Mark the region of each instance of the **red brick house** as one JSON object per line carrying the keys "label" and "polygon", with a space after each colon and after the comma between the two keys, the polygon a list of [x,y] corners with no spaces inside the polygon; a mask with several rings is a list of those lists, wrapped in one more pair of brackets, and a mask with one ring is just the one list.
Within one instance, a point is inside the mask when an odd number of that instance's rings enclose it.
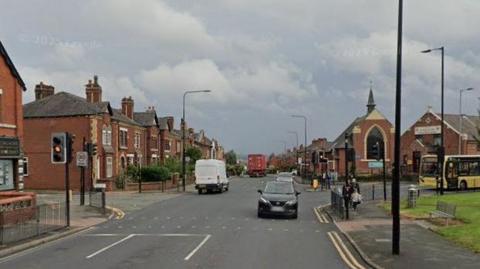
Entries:
{"label": "red brick house", "polygon": [[[117,174],[114,168],[114,161],[115,133],[112,127],[112,120],[113,112],[108,102],[101,102],[101,89],[95,76],[94,82],[90,81],[86,86],[87,99],[64,92],[55,93],[54,87],[41,83],[35,86],[36,100],[24,105],[24,116],[25,128],[30,131],[25,133],[25,154],[28,159],[28,175],[25,175],[25,187],[31,189],[64,189],[64,166],[51,164],[50,156],[51,152],[50,147],[51,134],[57,132],[69,132],[75,136],[73,147],[74,152],[83,151],[83,137],[86,142],[98,145],[97,153],[92,159],[92,166],[88,168],[86,174],[92,176],[93,182],[89,181],[89,176],[87,176],[87,190],[98,181],[112,181]],[[80,169],[75,166],[75,159],[70,166],[71,189],[76,190],[80,189]]]}
{"label": "red brick house", "polygon": [[379,174],[382,170],[374,167],[377,163],[374,155],[373,146],[377,143],[385,149],[387,172],[391,167],[393,158],[394,140],[394,126],[376,108],[372,90],[370,90],[367,106],[367,113],[363,116],[357,118],[337,137],[328,151],[327,155],[329,158],[329,168],[339,173],[339,175],[345,175],[345,134],[349,134],[348,143],[349,148],[354,148],[354,155],[352,153],[349,171],[355,170],[357,175],[366,175]]}
{"label": "red brick house", "polygon": [[174,118],[169,116],[167,117],[163,117],[159,119],[160,139],[160,158],[162,163],[167,159],[174,158],[180,161],[181,153],[181,136],[174,128]]}
{"label": "red brick house", "polygon": [[160,148],[160,129],[159,120],[156,113],[154,107],[149,107],[146,112],[134,112],[134,120],[142,125],[146,130],[146,157],[147,155],[146,164],[149,165],[159,165],[161,157]]}
{"label": "red brick house", "polygon": [[24,134],[23,113],[22,100],[23,92],[26,91],[26,86],[19,74],[2,43],[0,41],[0,173],[0,191],[20,189],[23,189],[23,172],[29,173],[23,169],[23,156]]}
{"label": "red brick house", "polygon": [[123,173],[129,165],[137,165],[142,166],[146,165],[146,161],[148,158],[146,150],[146,140],[147,142],[146,128],[134,120],[134,100],[130,97],[126,97],[122,99],[122,109],[113,109],[113,115],[112,119],[114,128],[118,135],[118,147],[116,150],[116,156],[119,161],[119,165],[116,167],[119,174]]}
{"label": "red brick house", "polygon": [[[436,154],[436,149],[441,143],[441,114],[433,112],[431,108],[430,107],[409,129],[405,131],[401,138],[402,173],[411,174],[417,174],[419,171],[420,161],[422,156],[428,154]],[[465,115],[445,114],[444,130],[445,134],[444,143],[446,155],[476,155],[480,154],[480,146],[475,138],[478,137],[478,128],[480,125],[480,116]]]}

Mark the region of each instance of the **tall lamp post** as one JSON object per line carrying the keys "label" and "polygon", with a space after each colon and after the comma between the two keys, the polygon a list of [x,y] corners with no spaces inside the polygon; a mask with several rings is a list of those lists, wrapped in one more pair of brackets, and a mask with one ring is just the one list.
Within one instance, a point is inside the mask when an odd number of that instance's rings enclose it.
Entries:
{"label": "tall lamp post", "polygon": [[[444,127],[445,123],[444,118],[444,73],[445,75],[444,68],[444,61],[445,49],[443,46],[438,48],[425,50],[421,53],[429,53],[435,51],[441,51],[441,122],[442,120],[441,127],[441,144],[437,155],[438,163],[437,167],[440,168],[438,172],[440,181],[440,195],[444,195],[444,180],[442,170],[443,172],[443,167],[445,151],[444,144]],[[438,183],[437,185],[437,191],[438,189]]]}
{"label": "tall lamp post", "polygon": [[212,91],[208,90],[200,90],[198,91],[185,91],[183,95],[183,111],[181,123],[182,131],[182,185],[184,193],[186,190],[186,155],[185,142],[186,136],[185,131],[185,105],[186,97],[188,94],[203,93],[208,93]]}
{"label": "tall lamp post", "polygon": [[307,166],[306,168],[307,161],[306,163],[307,155],[307,117],[303,115],[291,115],[291,117],[296,118],[303,118],[304,120],[304,133],[305,137],[304,152],[303,165],[304,163],[304,175],[305,181],[307,178]]}
{"label": "tall lamp post", "polygon": [[288,131],[289,134],[294,134],[296,138],[296,151],[295,149],[296,156],[295,154],[296,158],[295,163],[297,167],[298,165],[298,149],[299,145],[298,132],[294,131]]}
{"label": "tall lamp post", "polygon": [[398,26],[397,39],[397,55],[396,78],[395,119],[395,137],[394,160],[394,170],[392,184],[392,255],[400,255],[400,172],[401,128],[401,103],[402,81],[402,58],[403,36],[403,0],[399,0]]}
{"label": "tall lamp post", "polygon": [[462,98],[463,92],[467,91],[471,91],[475,89],[473,88],[467,88],[465,89],[460,89],[459,94],[459,106],[460,124],[460,133],[459,137],[458,154],[462,155],[461,154],[463,153],[462,146],[463,125],[463,121],[462,104]]}

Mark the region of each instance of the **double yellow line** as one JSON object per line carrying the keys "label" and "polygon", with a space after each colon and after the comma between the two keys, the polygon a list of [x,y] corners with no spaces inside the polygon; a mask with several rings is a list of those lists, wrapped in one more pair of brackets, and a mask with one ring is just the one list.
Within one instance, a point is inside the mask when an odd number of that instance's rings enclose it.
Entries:
{"label": "double yellow line", "polygon": [[329,224],[330,222],[326,216],[324,215],[326,214],[321,213],[320,209],[319,208],[315,208],[313,209],[315,214],[317,218],[320,223]]}
{"label": "double yellow line", "polygon": [[330,239],[337,250],[342,259],[347,265],[349,268],[354,269],[365,269],[365,267],[360,264],[348,249],[343,242],[337,232],[332,231],[327,233]]}

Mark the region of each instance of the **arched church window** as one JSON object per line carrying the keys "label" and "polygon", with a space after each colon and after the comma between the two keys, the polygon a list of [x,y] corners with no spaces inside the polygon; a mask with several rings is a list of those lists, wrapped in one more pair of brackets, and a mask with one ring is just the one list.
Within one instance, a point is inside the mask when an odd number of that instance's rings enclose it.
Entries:
{"label": "arched church window", "polygon": [[377,158],[374,147],[377,143],[380,147],[380,149],[383,149],[384,145],[384,139],[382,134],[378,127],[374,127],[370,132],[368,135],[367,140],[367,159],[375,159]]}

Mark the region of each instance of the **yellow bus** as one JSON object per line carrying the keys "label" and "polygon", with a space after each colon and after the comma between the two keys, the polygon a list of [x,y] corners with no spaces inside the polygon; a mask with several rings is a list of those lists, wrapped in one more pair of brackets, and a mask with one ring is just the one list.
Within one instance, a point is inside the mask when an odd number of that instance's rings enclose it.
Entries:
{"label": "yellow bus", "polygon": [[[456,190],[454,189],[465,190],[475,188],[480,188],[480,155],[447,155],[446,154],[442,172],[444,181],[444,189]],[[437,181],[439,177],[438,171],[437,156],[435,155],[424,155],[421,160],[419,178],[419,186],[423,188],[428,188],[432,189],[437,188]]]}

